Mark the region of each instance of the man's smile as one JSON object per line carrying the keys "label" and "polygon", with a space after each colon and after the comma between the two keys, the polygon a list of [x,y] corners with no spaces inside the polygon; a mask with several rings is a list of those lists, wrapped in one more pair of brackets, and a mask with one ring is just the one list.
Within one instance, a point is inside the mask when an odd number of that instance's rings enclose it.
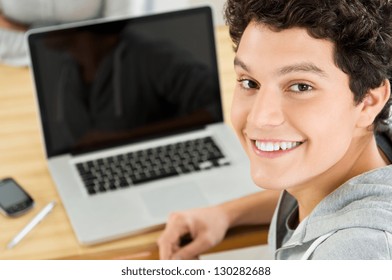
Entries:
{"label": "man's smile", "polygon": [[302,145],[306,141],[298,141],[276,140],[254,140],[250,139],[252,149],[257,156],[264,158],[271,158],[269,159],[280,157],[289,153],[297,148]]}
{"label": "man's smile", "polygon": [[268,152],[272,152],[276,151],[283,150],[283,151],[292,149],[302,144],[304,142],[294,141],[265,141],[255,140],[255,146],[261,151]]}

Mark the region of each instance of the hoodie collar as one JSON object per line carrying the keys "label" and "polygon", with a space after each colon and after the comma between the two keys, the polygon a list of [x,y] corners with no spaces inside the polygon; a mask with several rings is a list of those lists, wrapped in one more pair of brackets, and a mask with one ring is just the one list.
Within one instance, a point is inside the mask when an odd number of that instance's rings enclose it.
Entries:
{"label": "hoodie collar", "polygon": [[[286,242],[284,247],[289,247],[299,245],[313,240],[323,235],[343,229],[358,227],[370,228],[392,232],[392,165],[373,170],[352,178],[322,200],[305,220],[301,222],[289,240]],[[285,191],[281,199],[280,203],[285,206],[282,211],[289,213],[295,206],[295,198]],[[278,229],[285,225],[287,219],[278,221]],[[277,248],[282,246],[278,242],[284,239],[277,236]],[[282,217],[288,217],[288,215]]]}

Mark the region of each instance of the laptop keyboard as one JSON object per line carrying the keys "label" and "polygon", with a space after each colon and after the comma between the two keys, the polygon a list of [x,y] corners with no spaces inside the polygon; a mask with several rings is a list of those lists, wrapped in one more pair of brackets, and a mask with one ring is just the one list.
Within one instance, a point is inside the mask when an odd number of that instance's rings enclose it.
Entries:
{"label": "laptop keyboard", "polygon": [[119,155],[107,157],[76,164],[77,169],[89,194],[93,194],[115,190],[139,185],[148,182],[164,178],[195,172],[202,170],[214,168],[231,164],[230,163],[211,137],[205,137],[192,140],[141,150]]}

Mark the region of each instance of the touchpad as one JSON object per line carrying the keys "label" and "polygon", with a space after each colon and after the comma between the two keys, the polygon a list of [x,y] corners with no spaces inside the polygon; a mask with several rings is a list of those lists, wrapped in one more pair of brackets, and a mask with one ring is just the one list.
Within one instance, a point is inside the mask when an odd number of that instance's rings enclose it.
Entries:
{"label": "touchpad", "polygon": [[142,192],[142,198],[146,204],[147,208],[151,215],[155,218],[164,218],[166,219],[171,212],[176,211],[183,210],[191,208],[207,206],[208,202],[196,184],[190,183],[183,184],[178,184],[161,188],[153,189]]}

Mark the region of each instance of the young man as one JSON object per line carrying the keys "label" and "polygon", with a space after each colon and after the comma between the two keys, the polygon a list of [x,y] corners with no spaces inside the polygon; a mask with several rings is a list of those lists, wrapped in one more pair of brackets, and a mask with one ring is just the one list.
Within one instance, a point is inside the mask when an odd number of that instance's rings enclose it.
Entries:
{"label": "young man", "polygon": [[[193,258],[221,241],[229,227],[244,224],[269,223],[279,196],[279,200],[270,228],[269,243],[274,249],[276,259],[391,259],[392,249],[392,134],[388,130],[387,122],[390,106],[390,79],[392,58],[392,3],[388,0],[321,0],[227,0],[226,15],[236,52],[234,64],[238,82],[236,87],[232,108],[232,124],[250,160],[252,178],[256,184],[268,190],[254,195],[213,207],[173,214],[158,242],[162,259],[184,259]],[[180,237],[187,233],[191,234],[194,241],[182,248],[177,245]]]}

